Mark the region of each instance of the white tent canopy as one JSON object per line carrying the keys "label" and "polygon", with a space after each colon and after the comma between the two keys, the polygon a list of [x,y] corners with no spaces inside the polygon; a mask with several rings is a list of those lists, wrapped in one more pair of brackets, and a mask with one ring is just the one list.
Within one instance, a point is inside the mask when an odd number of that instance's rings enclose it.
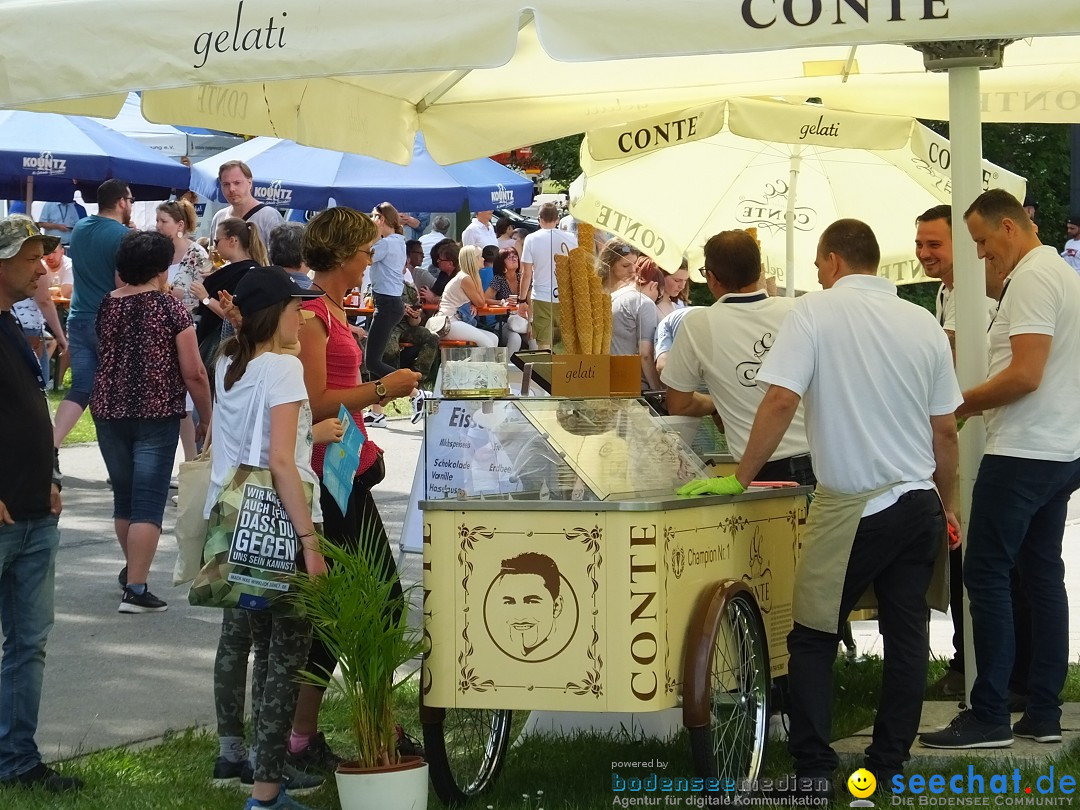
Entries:
{"label": "white tent canopy", "polygon": [[[1038,36],[1006,48],[1006,68],[985,73],[983,120],[1080,121],[1080,37],[1052,35],[1080,33],[1080,18],[1071,4],[1053,0],[972,2],[968,0],[831,0],[818,2],[675,0],[660,5],[626,0],[590,0],[587,12],[578,0],[538,0],[481,4],[468,0],[421,0],[411,5],[406,31],[417,47],[403,47],[400,10],[373,2],[283,1],[274,6],[197,1],[179,6],[142,0],[66,0],[63,25],[56,25],[56,4],[24,0],[0,0],[0,20],[10,30],[50,30],[54,60],[71,58],[71,70],[37,71],[33,39],[11,41],[0,91],[0,106],[52,101],[50,110],[115,116],[130,89],[143,89],[143,112],[152,120],[271,136],[407,163],[416,129],[422,129],[433,157],[445,164],[731,96],[780,96],[799,101],[815,96],[831,107],[947,118],[948,94],[944,77],[925,74],[921,55],[898,43],[982,37]],[[102,44],[84,31],[130,31],[138,19],[138,43],[118,64],[96,58]]]}

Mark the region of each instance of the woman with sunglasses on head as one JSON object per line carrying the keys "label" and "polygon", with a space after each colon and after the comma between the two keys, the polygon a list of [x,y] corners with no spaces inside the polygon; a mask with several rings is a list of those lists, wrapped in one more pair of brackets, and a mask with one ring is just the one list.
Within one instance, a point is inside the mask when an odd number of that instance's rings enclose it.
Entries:
{"label": "woman with sunglasses on head", "polygon": [[[348,207],[335,207],[317,214],[307,226],[302,243],[302,259],[315,276],[310,289],[324,295],[304,303],[303,308],[315,315],[305,325],[300,338],[300,359],[314,420],[335,418],[344,404],[358,429],[365,435],[356,463],[352,492],[344,512],[323,483],[320,489],[324,536],[342,547],[356,547],[359,541],[372,544],[378,553],[385,579],[394,583],[394,593],[401,593],[391,548],[370,489],[385,473],[381,450],[367,437],[362,410],[414,392],[421,375],[408,369],[395,370],[370,382],[360,383],[359,372],[364,357],[349,328],[342,302],[347,291],[360,286],[372,259],[372,247],[379,235],[375,223],[366,215]],[[288,746],[291,764],[302,770],[332,770],[337,761],[318,729],[318,715],[324,691],[314,686],[302,685]],[[312,643],[307,669],[314,672],[332,674],[337,663],[332,653],[317,640]],[[316,444],[312,454],[312,467],[322,479],[326,445]],[[362,528],[373,525],[376,529],[361,536]],[[396,270],[400,279],[405,263]]]}
{"label": "woman with sunglasses on head", "polygon": [[402,298],[404,280],[403,273],[407,259],[405,241],[397,210],[387,201],[374,208],[371,218],[375,225],[379,236],[373,247],[369,275],[374,300],[375,312],[368,330],[366,353],[366,367],[372,377],[383,377],[396,369],[385,363],[383,357],[391,332],[400,322],[405,313]]}
{"label": "woman with sunglasses on head", "polygon": [[622,239],[616,237],[609,240],[602,249],[597,260],[597,271],[602,281],[605,293],[613,293],[633,280],[635,262],[638,256],[638,251]]}
{"label": "woman with sunglasses on head", "polygon": [[[515,247],[503,248],[494,260],[492,281],[485,293],[486,299],[493,304],[500,303],[517,294],[519,275],[520,260]],[[507,318],[501,326],[501,343],[507,347],[512,355],[521,349],[523,335],[511,327],[511,319]],[[528,310],[526,304],[520,303],[516,314],[527,323]],[[518,319],[514,324],[521,324]]]}
{"label": "woman with sunglasses on head", "polygon": [[214,236],[213,244],[227,264],[201,282],[193,281],[189,289],[199,299],[197,335],[204,360],[212,368],[217,346],[223,336],[222,329],[225,314],[218,297],[222,291],[232,294],[240,280],[253,268],[270,265],[265,246],[255,224],[236,217],[227,217],[219,223]]}
{"label": "woman with sunglasses on head", "polygon": [[661,390],[661,384],[654,362],[654,342],[659,313],[656,304],[663,281],[663,272],[650,258],[641,255],[634,267],[630,283],[616,290],[612,295],[612,337],[610,351],[611,355],[640,355],[642,374],[641,381],[644,390]]}

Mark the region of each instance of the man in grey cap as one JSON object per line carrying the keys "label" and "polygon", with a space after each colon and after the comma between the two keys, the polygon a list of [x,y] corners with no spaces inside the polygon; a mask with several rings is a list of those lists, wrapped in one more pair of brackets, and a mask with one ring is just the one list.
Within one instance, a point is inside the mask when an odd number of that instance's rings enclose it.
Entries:
{"label": "man in grey cap", "polygon": [[0,595],[0,624],[4,635],[0,683],[0,788],[39,788],[56,793],[78,790],[83,782],[58,773],[43,763],[35,741],[42,685],[46,641],[54,619],[54,570],[59,540],[58,519],[61,509],[61,480],[41,368],[11,311],[15,303],[33,295],[39,278],[46,272],[41,258],[56,248],[60,238],[44,235],[29,218],[19,215],[0,220]]}

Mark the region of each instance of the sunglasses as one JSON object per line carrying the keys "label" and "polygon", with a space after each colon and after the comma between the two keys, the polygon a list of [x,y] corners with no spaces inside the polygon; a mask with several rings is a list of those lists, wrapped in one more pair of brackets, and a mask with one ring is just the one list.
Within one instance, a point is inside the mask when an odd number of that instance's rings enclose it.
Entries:
{"label": "sunglasses", "polygon": [[372,250],[364,249],[360,249],[356,252],[360,253],[364,253],[368,255],[369,259],[373,260],[374,255]]}
{"label": "sunglasses", "polygon": [[614,252],[624,256],[629,255],[636,251],[629,245],[624,244],[619,246],[613,247]]}

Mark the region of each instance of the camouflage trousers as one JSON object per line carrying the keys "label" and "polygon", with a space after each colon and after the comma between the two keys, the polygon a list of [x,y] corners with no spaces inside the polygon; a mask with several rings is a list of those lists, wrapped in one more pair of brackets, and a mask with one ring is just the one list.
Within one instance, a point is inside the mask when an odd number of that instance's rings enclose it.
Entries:
{"label": "camouflage trousers", "polygon": [[[299,688],[298,673],[306,664],[311,640],[311,627],[307,621],[297,617],[239,610],[227,610],[223,620],[222,637],[227,639],[225,656],[220,643],[215,668],[215,699],[217,703],[219,736],[243,736],[243,671],[246,667],[246,651],[240,656],[245,633],[255,652],[252,674],[252,719],[255,737],[255,781],[275,783],[281,780],[284,768],[287,739],[291,728]],[[240,671],[239,687],[235,681]]]}
{"label": "camouflage trousers", "polygon": [[[429,375],[439,351],[439,337],[422,326],[411,326],[402,322],[392,330],[383,355],[383,361],[398,368],[407,367],[420,373],[425,380]],[[403,353],[410,362],[409,366],[402,366],[401,361]],[[401,342],[412,343],[411,347],[401,348]]]}

